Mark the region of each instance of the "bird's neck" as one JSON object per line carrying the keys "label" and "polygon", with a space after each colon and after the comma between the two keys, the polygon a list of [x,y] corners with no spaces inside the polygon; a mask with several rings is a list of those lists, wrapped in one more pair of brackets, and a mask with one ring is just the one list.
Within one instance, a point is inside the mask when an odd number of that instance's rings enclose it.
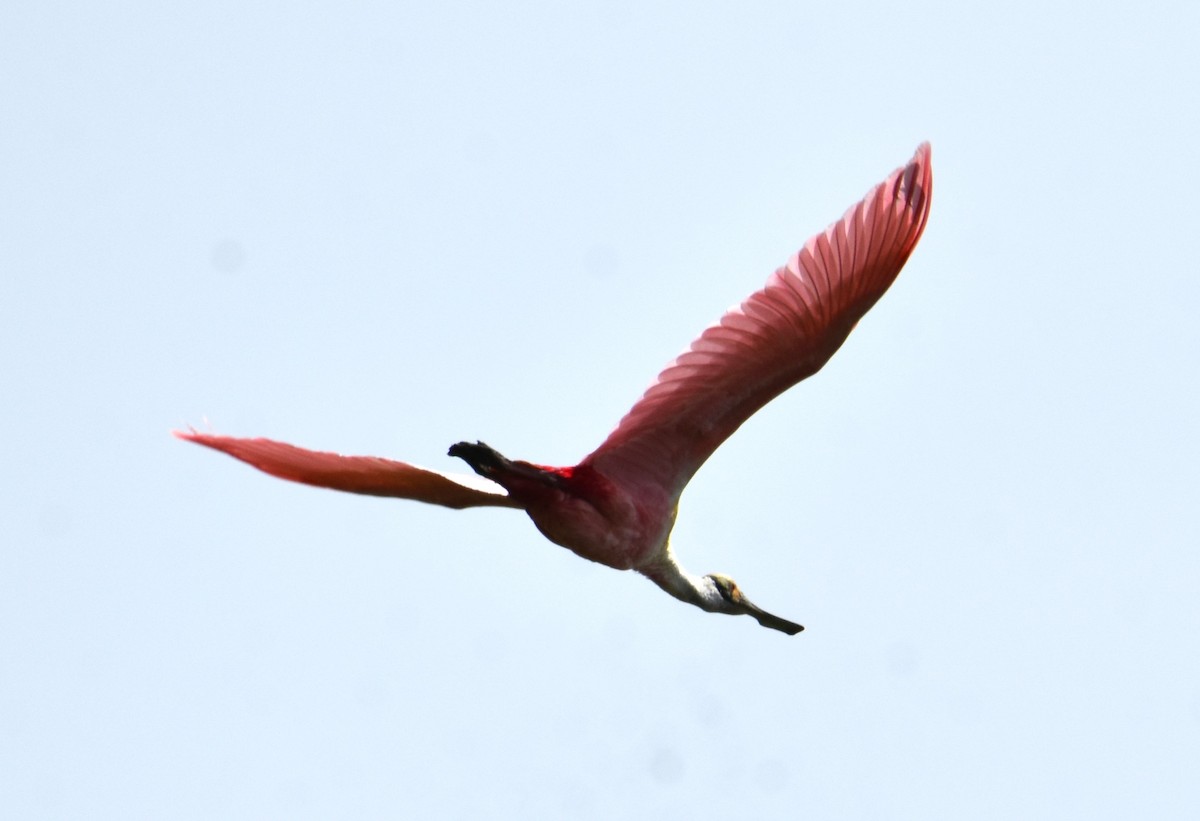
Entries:
{"label": "bird's neck", "polygon": [[652,564],[638,570],[672,596],[711,612],[716,610],[721,601],[720,593],[710,579],[690,573],[675,560],[669,545],[662,555]]}

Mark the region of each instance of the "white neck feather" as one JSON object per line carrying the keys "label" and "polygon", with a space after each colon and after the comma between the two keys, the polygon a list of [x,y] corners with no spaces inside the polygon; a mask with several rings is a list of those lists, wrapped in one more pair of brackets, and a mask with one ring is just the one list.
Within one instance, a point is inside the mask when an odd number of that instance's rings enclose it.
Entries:
{"label": "white neck feather", "polygon": [[651,565],[638,570],[675,598],[697,606],[709,612],[718,612],[723,610],[724,600],[714,581],[706,576],[697,576],[687,571],[675,560],[669,545],[662,556]]}

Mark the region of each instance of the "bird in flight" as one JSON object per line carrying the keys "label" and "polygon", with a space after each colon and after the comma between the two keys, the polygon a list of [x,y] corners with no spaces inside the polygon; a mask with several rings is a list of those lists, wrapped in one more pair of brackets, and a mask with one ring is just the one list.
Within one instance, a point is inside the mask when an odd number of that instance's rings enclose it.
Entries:
{"label": "bird in flight", "polygon": [[454,508],[489,506],[523,509],[546,538],[589,560],[620,570],[636,570],[678,599],[710,612],[751,616],[762,626],[793,635],[804,629],[753,604],[730,578],[721,574],[693,575],[677,563],[669,543],[680,495],[693,475],[724,440],[771,399],[821,369],[896,277],[922,235],[933,193],[930,148],[925,142],[912,157],[823,232],[813,237],[758,290],[726,313],[665,368],[605,441],[575,466],[553,467],[509,459],[482,442],[453,444],[448,455],[463,459],[477,475],[438,472],[395,460],[314,451],[263,438],[242,438],[190,431],[174,431],[179,438],[218,450],[282,479],[354,493],[407,499]]}

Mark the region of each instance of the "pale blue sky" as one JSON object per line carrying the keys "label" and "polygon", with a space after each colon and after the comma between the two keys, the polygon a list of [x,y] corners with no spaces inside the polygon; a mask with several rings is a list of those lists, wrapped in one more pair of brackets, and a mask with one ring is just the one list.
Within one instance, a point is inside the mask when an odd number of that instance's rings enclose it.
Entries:
{"label": "pale blue sky", "polygon": [[[8,3],[0,9],[0,529],[0,814],[9,819],[514,818],[1190,819],[1200,816],[1200,436],[1197,217],[1200,174],[1196,3],[425,3]],[[774,403],[729,440],[685,493],[674,544],[691,570],[728,572],[763,606],[809,628],[794,638],[681,605],[639,577],[591,565],[548,543],[515,511],[451,511],[283,484],[166,434],[185,424],[451,468],[447,445],[479,437],[516,458],[568,464],[594,448],[669,358],[927,139],[933,143],[935,191],[928,231],[903,274],[824,372]]]}

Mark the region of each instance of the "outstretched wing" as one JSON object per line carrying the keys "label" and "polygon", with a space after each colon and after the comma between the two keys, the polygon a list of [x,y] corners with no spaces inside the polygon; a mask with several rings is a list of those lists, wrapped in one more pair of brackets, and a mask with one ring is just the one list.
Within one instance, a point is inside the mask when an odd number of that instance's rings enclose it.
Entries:
{"label": "outstretched wing", "polygon": [[474,475],[441,473],[401,462],[370,456],[346,456],[329,452],[312,451],[264,438],[243,438],[174,430],[175,436],[225,453],[279,478],[320,487],[360,494],[402,498],[459,509],[480,506],[521,507],[496,483]]}
{"label": "outstretched wing", "polygon": [[843,343],[857,322],[891,285],[922,234],[930,206],[932,183],[929,143],[919,146],[911,162],[897,170],[829,228],[813,238],[768,280],[767,284],[712,325],[663,371],[602,445],[583,461],[625,486],[664,489],[676,498],[693,474],[728,436],[768,401],[820,369]]}

